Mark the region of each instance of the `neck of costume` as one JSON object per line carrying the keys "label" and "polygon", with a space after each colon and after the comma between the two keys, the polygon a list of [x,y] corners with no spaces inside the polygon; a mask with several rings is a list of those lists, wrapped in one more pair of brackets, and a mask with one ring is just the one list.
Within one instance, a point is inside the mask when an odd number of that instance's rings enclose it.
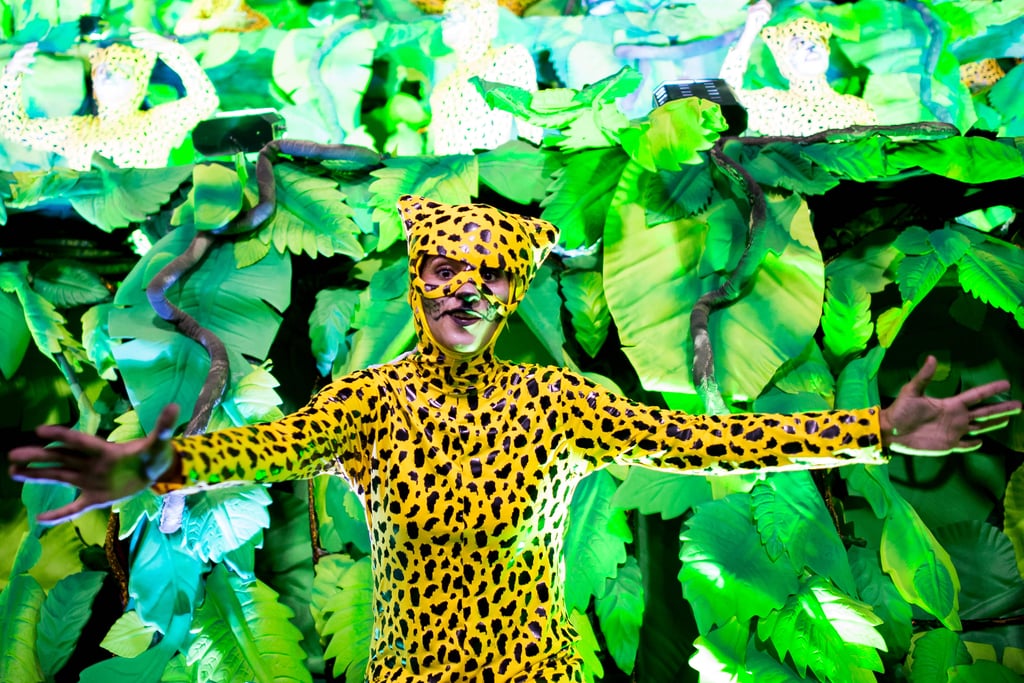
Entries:
{"label": "neck of costume", "polygon": [[[508,272],[511,285],[508,301],[491,301],[503,318],[513,312],[558,233],[550,223],[505,213],[483,205],[451,206],[418,197],[403,197],[398,205],[407,229],[410,255],[410,294],[419,341],[418,352],[398,361],[354,373],[332,383],[301,410],[278,421],[173,440],[184,485],[201,487],[228,478],[270,482],[331,473],[343,477],[364,502],[370,533],[374,583],[373,626],[366,680],[408,683],[471,681],[584,681],[565,597],[566,571],[562,555],[570,503],[575,488],[585,476],[612,463],[633,464],[679,472],[718,474],[880,462],[878,408],[785,415],[691,415],[642,405],[611,392],[564,368],[500,362],[493,355],[494,336],[477,354],[458,356],[444,350],[428,331],[424,300],[450,296],[485,267]],[[431,287],[419,277],[419,262],[432,254],[460,260],[469,267],[445,286]]]}

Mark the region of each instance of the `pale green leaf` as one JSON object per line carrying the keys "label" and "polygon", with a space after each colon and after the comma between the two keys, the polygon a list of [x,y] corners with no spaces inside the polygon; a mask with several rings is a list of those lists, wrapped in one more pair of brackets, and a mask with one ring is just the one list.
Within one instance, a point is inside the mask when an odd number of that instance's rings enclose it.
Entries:
{"label": "pale green leaf", "polygon": [[948,268],[937,255],[933,252],[924,255],[916,256],[906,256],[897,267],[897,282],[904,301],[912,306],[916,306],[934,287]]}
{"label": "pale green leaf", "polygon": [[36,648],[45,674],[51,677],[62,668],[72,654],[84,626],[92,615],[93,601],[102,584],[105,573],[96,571],[90,571],[71,575],[61,580],[49,591],[43,604],[37,628]]}
{"label": "pale green leaf", "polygon": [[[361,292],[352,325],[356,330],[352,337],[349,353],[343,365],[335,364],[333,374],[334,378],[372,365],[391,361],[415,343],[414,323],[406,292],[408,285],[408,261],[402,258],[373,274],[370,286]],[[384,284],[398,283],[401,288],[395,293]]]}
{"label": "pale green leaf", "polygon": [[643,622],[645,595],[641,571],[635,559],[630,555],[613,579],[609,579],[603,595],[597,598],[595,606],[597,616],[610,653],[619,669],[627,673],[632,673],[635,663],[640,636],[640,628]]}
{"label": "pale green leaf", "polygon": [[[220,562],[225,554],[248,543],[259,545],[262,541],[262,530],[269,526],[270,521],[267,507],[272,499],[264,486],[232,486],[225,488],[215,488],[189,497],[182,525],[184,546],[200,560],[213,563]],[[221,472],[224,479],[230,478],[230,474]]]}
{"label": "pale green leaf", "polygon": [[6,380],[12,378],[17,371],[32,338],[25,317],[22,307],[16,295],[5,291],[0,291],[0,328],[6,332],[0,339],[0,372]]}
{"label": "pale green leaf", "polygon": [[607,578],[615,576],[619,565],[626,560],[625,544],[631,541],[632,537],[623,511],[612,506],[611,501],[616,489],[615,480],[608,472],[601,470],[585,478],[576,489],[570,507],[569,526],[565,539],[564,554],[567,577],[565,589],[565,602],[569,610],[586,610],[592,595],[599,597],[604,593]]}
{"label": "pale green leaf", "polygon": [[930,683],[934,681],[948,681],[948,670],[956,665],[969,664],[973,659],[957,633],[945,628],[936,628],[920,635],[914,639],[909,660],[910,666],[910,674],[909,678],[912,683]]}
{"label": "pale green leaf", "polygon": [[1024,464],[1015,470],[1010,478],[1004,496],[1004,510],[1003,529],[1013,546],[1016,558],[1016,565],[1020,576],[1024,579]]}
{"label": "pale green leaf", "polygon": [[109,381],[117,380],[116,367],[108,326],[109,313],[113,308],[113,304],[99,304],[88,309],[82,316],[82,343],[88,358],[96,368],[100,377]]}
{"label": "pale green leaf", "polygon": [[22,683],[41,683],[45,680],[36,651],[36,638],[37,624],[44,597],[43,590],[35,579],[25,574],[19,574],[13,578],[0,595],[0,680]]}
{"label": "pale green leaf", "polygon": [[209,431],[228,427],[241,426],[274,420],[283,416],[280,406],[282,399],[275,390],[279,383],[268,369],[270,361],[261,366],[250,365],[251,371],[242,377],[229,389],[212,416],[208,427]]}
{"label": "pale green leaf", "polygon": [[360,293],[350,289],[324,289],[317,293],[314,308],[310,315],[309,324],[309,333],[313,354],[317,364],[317,368],[321,375],[329,375],[333,366],[337,363],[344,363],[348,350],[347,337]]}
{"label": "pale green leaf", "polygon": [[326,550],[333,552],[341,551],[350,543],[362,553],[369,553],[370,543],[365,511],[359,498],[344,481],[336,477],[318,477],[313,480],[316,514],[320,529],[322,547]]}
{"label": "pale green leaf", "polygon": [[384,167],[370,172],[377,180],[370,185],[372,196],[373,218],[379,225],[379,243],[376,250],[382,251],[403,237],[404,231],[397,209],[397,201],[402,195],[409,194],[418,195],[449,204],[467,204],[478,194],[478,164],[476,156],[460,155],[439,157],[425,156],[384,159]]}
{"label": "pale green leaf", "polygon": [[477,157],[480,181],[503,196],[519,204],[530,205],[543,199],[551,182],[552,174],[558,166],[558,156],[550,151],[538,149],[532,145],[520,140],[512,140],[493,150],[482,152]]}
{"label": "pale green leaf", "polygon": [[616,184],[628,158],[619,148],[582,151],[565,157],[564,165],[554,173],[554,181],[548,189],[548,194],[541,203],[543,210],[541,217],[553,223],[561,230],[560,243],[571,249],[584,245],[593,245],[603,233],[609,205]]}
{"label": "pale green leaf", "polygon": [[560,317],[560,313],[562,301],[559,295],[558,284],[552,274],[552,266],[543,263],[538,270],[524,298],[516,312],[551,357],[555,359],[562,359],[565,339]]}
{"label": "pale green leaf", "polygon": [[971,242],[963,233],[947,228],[930,232],[928,238],[937,255],[946,267],[956,264],[960,259],[971,247]]}
{"label": "pale green leaf", "polygon": [[568,271],[560,277],[561,290],[565,305],[570,313],[576,340],[589,356],[594,357],[601,348],[608,334],[611,320],[603,290],[603,278],[600,272],[592,271]]}
{"label": "pale green leaf", "polygon": [[35,273],[33,287],[37,292],[59,308],[65,308],[96,303],[107,299],[112,295],[104,281],[94,270],[83,264],[72,260],[57,259],[48,262]]}
{"label": "pale green leaf", "polygon": [[651,173],[661,170],[679,171],[683,165],[703,163],[704,158],[697,152],[709,150],[727,126],[718,104],[703,98],[690,97],[671,101],[653,110],[645,120],[633,123],[631,127],[619,131],[622,147],[634,161]]}
{"label": "pale green leaf", "polygon": [[129,610],[120,616],[107,633],[101,643],[102,647],[117,656],[130,658],[138,656],[150,646],[157,631],[154,627],[144,624],[135,610]]}
{"label": "pale green leaf", "polygon": [[210,230],[216,231],[223,228],[238,215],[242,207],[243,193],[243,185],[236,172],[220,164],[200,164],[193,167],[193,187],[188,199],[192,209],[190,218],[198,231]]}
{"label": "pale green leaf", "polygon": [[978,136],[968,137],[954,136],[939,140],[921,141],[905,144],[890,152],[887,161],[893,169],[920,167],[932,173],[967,183],[986,183],[1024,176],[1024,160],[1021,155],[1011,144]]}
{"label": "pale green leaf", "polygon": [[184,181],[192,175],[192,168],[188,166],[173,166],[160,169],[124,169],[114,168],[98,171],[102,181],[102,190],[89,194],[77,194],[70,198],[71,206],[87,221],[108,232],[118,228],[128,227],[132,223],[142,221],[166,204]]}
{"label": "pale green leaf", "polygon": [[1013,315],[1018,325],[1024,328],[1024,251],[1021,247],[994,240],[990,240],[981,244],[973,246],[958,263],[958,274],[961,285],[965,290],[985,303],[1005,311]]}
{"label": "pale green leaf", "polygon": [[929,238],[930,232],[918,226],[911,226],[902,231],[893,243],[894,248],[908,255],[922,255],[930,253],[935,249]]}
{"label": "pale green leaf", "polygon": [[724,626],[733,618],[745,622],[756,616],[763,616],[783,606],[788,596],[798,589],[797,579],[788,561],[773,562],[760,543],[751,513],[751,497],[747,494],[733,494],[721,500],[699,505],[694,516],[689,519],[680,536],[682,568],[679,575],[684,595],[691,606],[701,633],[707,634],[714,625]]}
{"label": "pale green leaf", "polygon": [[827,283],[821,323],[825,346],[830,355],[840,361],[864,350],[874,331],[874,326],[871,319],[871,296],[865,288],[857,282],[844,279],[838,280],[834,277],[829,277]]}
{"label": "pale green leaf", "polygon": [[711,496],[711,489],[707,478],[700,476],[682,476],[677,473],[631,466],[625,479],[620,485],[612,499],[612,505],[626,509],[637,509],[643,514],[652,514],[659,513],[665,520],[679,516],[697,504],[710,500]]}
{"label": "pale green leaf", "polygon": [[347,683],[361,683],[364,678],[370,651],[370,640],[373,622],[373,588],[371,566],[369,556],[342,568],[333,584],[317,586],[331,575],[321,574],[318,564],[317,576],[314,582],[314,591],[334,591],[321,606],[323,622],[318,621],[318,630],[322,640],[326,643],[324,655],[326,659],[333,659],[332,670],[335,676],[344,676]]}
{"label": "pale green leaf", "polygon": [[218,565],[211,572],[206,583],[206,598],[195,616],[194,625],[197,635],[188,650],[187,663],[195,669],[198,679],[212,683],[231,683],[235,681],[255,681],[261,683],[313,680],[305,665],[305,655],[299,644],[301,633],[289,620],[293,615],[290,609],[278,602],[276,593],[259,580],[245,582]]}
{"label": "pale green leaf", "polygon": [[128,592],[143,623],[166,633],[175,616],[188,612],[199,599],[201,585],[201,576],[205,569],[203,562],[182,547],[180,537],[165,534],[158,529],[157,524],[151,522],[143,524],[134,537],[135,549],[129,569]]}
{"label": "pale green leaf", "polygon": [[717,683],[739,683],[747,680],[747,668],[745,662],[749,638],[749,625],[733,619],[718,628],[703,633],[694,642],[695,652],[689,661],[690,666],[701,674],[701,681],[713,681]]}
{"label": "pale green leaf", "polygon": [[762,542],[770,558],[775,561],[784,555],[788,557],[798,575],[807,567],[817,574],[828,578],[845,590],[852,591],[854,584],[842,543],[809,472],[788,472],[776,474],[755,484],[751,492],[754,520]]}

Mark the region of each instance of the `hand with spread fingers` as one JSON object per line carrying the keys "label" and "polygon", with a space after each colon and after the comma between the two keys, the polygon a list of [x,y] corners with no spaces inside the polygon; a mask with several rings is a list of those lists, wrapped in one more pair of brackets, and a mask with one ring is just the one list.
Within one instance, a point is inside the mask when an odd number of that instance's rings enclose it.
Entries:
{"label": "hand with spread fingers", "polygon": [[933,456],[976,450],[981,446],[980,434],[1002,428],[1008,424],[1009,418],[1021,412],[1021,401],[983,402],[1010,389],[1010,382],[1002,380],[972,388],[954,396],[942,399],[925,396],[924,391],[934,375],[937,364],[935,356],[929,356],[920,370],[901,390],[895,401],[882,411],[880,422],[883,446],[894,452],[910,455]]}
{"label": "hand with spread fingers", "polygon": [[54,524],[68,520],[90,509],[108,506],[150,487],[171,466],[173,457],[168,442],[178,415],[178,406],[172,405],[164,408],[150,434],[146,437],[123,443],[112,443],[99,437],[57,425],[40,426],[35,432],[39,437],[54,443],[48,446],[26,446],[10,450],[10,476],[17,481],[54,482],[67,484],[81,489],[80,495],[68,505],[38,515],[38,522],[46,524]]}

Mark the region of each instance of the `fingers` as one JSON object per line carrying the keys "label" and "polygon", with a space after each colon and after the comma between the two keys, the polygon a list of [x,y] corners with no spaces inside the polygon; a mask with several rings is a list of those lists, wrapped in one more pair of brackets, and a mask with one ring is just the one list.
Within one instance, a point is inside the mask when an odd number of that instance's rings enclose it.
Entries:
{"label": "fingers", "polygon": [[[974,404],[988,399],[996,395],[1010,390],[1010,383],[1005,380],[999,380],[975,387],[967,390],[953,397],[968,405]],[[1020,401],[1006,401],[1006,410],[1011,410],[1015,404],[1019,410]]]}
{"label": "fingers", "polygon": [[173,435],[174,428],[180,411],[178,404],[169,404],[163,408],[157,419],[151,434],[155,435],[156,439],[164,441],[169,440]]}
{"label": "fingers", "polygon": [[37,436],[48,441],[61,443],[68,449],[82,451],[86,453],[94,453],[110,443],[99,437],[58,425],[44,425],[36,429]]}
{"label": "fingers", "polygon": [[75,485],[80,479],[80,472],[64,467],[33,467],[12,465],[9,470],[11,478],[16,481],[40,483],[57,483]]}
{"label": "fingers", "polygon": [[924,396],[924,392],[931,380],[935,372],[937,365],[937,360],[933,355],[929,355],[920,369],[911,380],[904,385],[900,392],[901,395],[920,397]]}
{"label": "fingers", "polygon": [[51,525],[55,525],[70,520],[91,508],[85,499],[80,497],[68,504],[59,508],[41,513],[36,518],[40,524]]}

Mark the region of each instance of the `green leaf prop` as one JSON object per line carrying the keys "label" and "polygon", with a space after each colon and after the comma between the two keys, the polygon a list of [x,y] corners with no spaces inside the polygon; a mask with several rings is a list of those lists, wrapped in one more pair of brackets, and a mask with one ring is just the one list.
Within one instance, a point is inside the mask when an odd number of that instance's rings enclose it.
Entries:
{"label": "green leaf prop", "polygon": [[867,290],[859,283],[843,279],[828,278],[821,325],[824,335],[825,346],[830,355],[839,362],[864,350],[874,331],[870,309],[871,297]]}
{"label": "green leaf prop", "polygon": [[645,176],[643,204],[646,208],[648,226],[652,227],[668,222],[691,216],[706,208],[713,195],[713,180],[706,163],[683,166],[679,171],[660,171],[656,174]]}
{"label": "green leaf prop", "polygon": [[114,358],[108,326],[109,312],[114,309],[112,304],[99,304],[88,309],[82,316],[82,343],[88,358],[96,368],[101,378],[111,381],[118,379],[115,371],[116,363]]}
{"label": "green leaf prop", "polygon": [[562,294],[565,300],[565,305],[571,315],[571,319],[576,341],[590,357],[596,356],[607,337],[611,320],[603,287],[603,278],[600,272],[592,271],[570,271],[563,274],[560,280]]}
{"label": "green leaf prop", "polygon": [[397,210],[397,201],[400,196],[407,194],[421,195],[441,202],[452,204],[465,204],[478,194],[478,164],[476,156],[455,155],[442,157],[406,157],[385,159],[383,168],[370,172],[377,180],[370,185],[374,210],[372,219],[379,224],[379,242],[376,250],[382,251],[403,237],[404,231]]}
{"label": "green leaf prop", "polygon": [[645,515],[658,513],[665,519],[678,517],[697,504],[710,500],[711,496],[711,488],[706,476],[684,476],[677,473],[631,466],[625,479],[620,485],[612,499],[612,505],[626,509],[636,509]]}
{"label": "green leaf prop", "polygon": [[563,358],[563,348],[565,340],[560,318],[561,304],[557,283],[552,274],[551,266],[544,264],[539,268],[531,285],[518,309],[517,313],[552,357],[559,360]]}
{"label": "green leaf prop", "polygon": [[71,575],[57,583],[44,600],[37,629],[37,651],[46,677],[53,677],[64,665],[72,654],[83,627],[92,615],[93,600],[100,589],[105,573],[92,571]]}
{"label": "green leaf prop", "polygon": [[839,179],[814,164],[808,157],[804,156],[799,146],[791,143],[776,143],[764,147],[752,158],[744,162],[744,166],[759,183],[765,186],[783,188],[801,193],[803,195],[818,195],[823,194],[839,184]]}
{"label": "green leaf prop", "polygon": [[35,579],[25,574],[19,574],[13,578],[0,595],[0,656],[0,680],[25,683],[41,683],[45,681],[36,652],[36,634],[39,615],[44,598],[43,590]]}
{"label": "green leaf prop", "polygon": [[182,547],[180,534],[173,536],[162,533],[154,522],[142,525],[134,540],[134,550],[131,560],[128,589],[130,597],[135,600],[135,608],[144,624],[155,627],[166,634],[175,616],[190,613],[200,594],[201,575],[205,568],[203,562]]}
{"label": "green leaf prop", "polygon": [[[365,254],[357,237],[361,231],[352,219],[353,210],[344,203],[345,196],[339,189],[336,181],[307,174],[292,164],[277,164],[275,168],[275,181],[277,185],[276,209],[272,217],[252,239],[258,239],[265,245],[270,244],[281,253],[305,254],[311,258],[341,254],[358,261]],[[241,267],[250,264],[239,259]],[[245,243],[241,241],[237,249],[243,249]]]}
{"label": "green leaf prop", "polygon": [[[317,621],[321,639],[326,643],[325,658],[334,660],[332,667],[335,677],[344,674],[347,683],[357,683],[364,680],[370,649],[370,642],[373,620],[372,604],[373,596],[371,563],[369,557],[353,562],[342,556],[329,556],[318,563],[316,577],[314,581],[314,598],[322,615]],[[318,600],[317,596],[329,593],[329,597]]]}
{"label": "green leaf prop", "polygon": [[924,682],[937,681],[948,681],[948,670],[955,665],[969,664],[972,660],[969,651],[956,633],[945,628],[936,628],[921,635],[915,639],[909,660],[911,675],[911,680]]}
{"label": "green leaf prop", "polygon": [[199,680],[225,683],[244,680],[262,683],[293,681],[312,681],[312,677],[304,665],[305,654],[299,644],[302,635],[290,622],[292,611],[277,601],[277,593],[258,580],[246,583],[218,564],[209,575],[205,601],[195,616],[194,627],[200,632],[188,650],[187,663],[193,667]]}
{"label": "green leaf prop", "polygon": [[632,673],[639,644],[640,627],[643,621],[644,605],[644,595],[643,578],[635,558],[630,555],[613,580],[609,579],[603,594],[595,602],[596,613],[610,653],[619,669],[627,673]]}
{"label": "green leaf prop", "polygon": [[888,155],[888,162],[894,170],[920,167],[932,173],[968,183],[984,183],[1024,176],[1024,160],[1019,152],[1011,145],[981,137],[951,137],[942,140],[926,141],[902,144]]}
{"label": "green leaf prop", "polygon": [[17,371],[32,338],[25,317],[23,310],[16,295],[5,291],[0,291],[0,329],[6,330],[0,341],[0,373],[7,379],[11,379]]}
{"label": "green leaf prop", "polygon": [[703,163],[703,157],[697,153],[710,149],[727,126],[718,104],[702,98],[689,97],[671,101],[653,110],[646,119],[635,123],[619,132],[621,144],[632,160],[653,174],[659,170],[680,171],[683,165]]}
{"label": "green leaf prop", "polygon": [[145,625],[134,610],[129,610],[120,616],[108,632],[101,643],[102,647],[120,657],[133,658],[144,652],[151,644],[156,631],[153,627]]}
{"label": "green leaf prop", "polygon": [[1024,577],[1024,466],[1019,466],[1011,476],[1004,495],[1004,532],[1011,542],[1015,552],[1017,569],[1021,577]]}
{"label": "green leaf prop", "polygon": [[992,661],[980,660],[968,665],[957,665],[948,670],[948,682],[953,683],[1019,683],[1021,675],[1018,671]]}
{"label": "green leaf prop", "polygon": [[961,619],[987,619],[1014,612],[1024,604],[1024,584],[1017,570],[1016,558],[1012,544],[1005,534],[995,527],[981,520],[967,520],[936,528],[935,536],[950,555],[959,576],[972,577],[962,588],[959,598],[961,607],[959,612]]}
{"label": "green leaf prop", "polygon": [[344,364],[348,354],[348,345],[347,338],[360,294],[358,291],[346,289],[325,289],[317,293],[314,307],[309,320],[309,332],[312,351],[317,364],[317,368],[321,375],[329,376],[333,367],[338,364]]}
{"label": "green leaf prop", "polygon": [[544,199],[553,172],[560,167],[558,155],[552,152],[538,149],[532,145],[520,140],[512,140],[493,150],[482,152],[477,157],[480,181],[503,196],[519,204],[529,205]]}
{"label": "green leaf prop", "polygon": [[615,480],[607,471],[601,470],[585,478],[576,489],[570,506],[569,527],[565,537],[564,555],[567,574],[565,600],[567,609],[585,611],[592,595],[600,597],[604,592],[607,579],[616,575],[619,567],[626,559],[625,543],[630,542],[632,538],[624,513],[610,504],[616,488]]}
{"label": "green leaf prop", "polygon": [[375,273],[368,288],[362,291],[352,325],[357,331],[352,335],[350,352],[344,366],[340,368],[335,364],[335,377],[376,364],[392,360],[411,346],[416,341],[411,309],[407,298],[408,276],[408,260],[401,258]]}
{"label": "green leaf prop", "polygon": [[262,544],[262,530],[269,526],[270,520],[267,508],[272,499],[264,486],[233,486],[229,488],[212,489],[201,494],[189,497],[182,525],[185,547],[202,561],[216,563],[221,561],[227,553],[248,543]]}
{"label": "green leaf prop", "polygon": [[263,366],[250,366],[251,372],[241,378],[230,388],[209,422],[208,431],[269,421],[280,418],[283,414],[278,406],[283,401],[274,389],[280,384],[266,368],[270,361]]}
{"label": "green leaf prop", "polygon": [[854,583],[847,560],[845,550],[809,472],[788,472],[776,474],[756,483],[751,492],[755,524],[768,555],[774,562],[786,554],[797,573],[802,573],[805,567],[833,581],[845,591],[852,592]]}
{"label": "green leaf prop", "polygon": [[101,190],[93,194],[80,194],[70,197],[71,206],[86,220],[107,232],[145,220],[168,202],[184,181],[192,175],[192,169],[189,165],[159,169],[122,169],[114,168],[97,171],[102,184]]}
{"label": "green leaf prop", "polygon": [[749,628],[746,623],[740,623],[735,618],[718,628],[703,633],[694,642],[696,651],[689,661],[690,666],[701,674],[701,680],[718,681],[725,683],[736,683],[747,680],[748,669],[745,663],[745,658],[749,637]]}
{"label": "green leaf prop", "polygon": [[587,683],[593,683],[595,679],[600,679],[604,674],[600,656],[601,648],[590,620],[586,614],[573,610],[570,615],[569,621],[580,637],[575,646],[577,652],[583,660],[584,672]]}
{"label": "green leaf prop", "polygon": [[[163,406],[173,402],[180,405],[185,416],[190,413],[209,368],[209,357],[204,348],[156,318],[145,294],[145,287],[160,268],[187,248],[195,232],[188,226],[182,226],[159,241],[139,262],[123,283],[114,300],[116,308],[109,313],[110,336],[124,340],[113,348],[118,366],[143,426],[152,425]],[[242,355],[258,359],[265,358],[280,322],[279,312],[289,305],[291,271],[289,259],[273,252],[255,265],[239,270],[230,243],[215,246],[198,267],[185,275],[168,292],[168,298],[221,338],[228,350],[234,378],[248,375],[252,368]]]}
{"label": "green leaf prop", "polygon": [[876,552],[854,546],[848,550],[851,569],[857,583],[857,592],[861,600],[865,601],[882,620],[877,626],[879,633],[884,637],[887,647],[885,648],[890,658],[900,659],[909,651],[913,627],[911,622],[913,614],[911,606],[901,596],[890,578],[882,570]]}
{"label": "green leaf prop", "polygon": [[211,230],[218,231],[225,227],[229,221],[236,217],[242,207],[243,193],[243,183],[235,171],[218,164],[201,164],[193,167],[193,185],[186,202],[180,205],[172,215],[172,225],[179,225],[190,223],[199,231]]}
{"label": "green leaf prop", "polygon": [[837,143],[821,143],[801,146],[802,155],[813,161],[824,170],[838,177],[860,182],[868,181],[886,177],[890,174],[886,164],[887,142],[884,138],[874,137],[847,142]]}
{"label": "green leaf prop", "polygon": [[1024,251],[1018,246],[1011,245],[994,239],[989,239],[982,243],[973,245],[958,262],[958,272],[960,283],[964,290],[986,303],[1012,314],[1020,327],[1024,327]]}
{"label": "green leaf prop", "polygon": [[369,553],[370,543],[365,513],[360,500],[347,484],[338,477],[318,477],[313,480],[316,514],[320,529],[320,541],[323,548],[331,553],[344,550],[347,544],[351,544],[360,552],[364,554]]}
{"label": "green leaf prop", "polygon": [[[623,172],[605,231],[604,285],[608,304],[626,354],[647,390],[695,393],[690,374],[692,351],[689,340],[689,314],[699,296],[721,284],[720,276],[698,277],[698,266],[706,250],[709,229],[700,216],[648,227],[638,188],[644,173],[635,165]],[[757,397],[783,363],[802,352],[819,324],[824,288],[822,256],[816,245],[806,209],[797,196],[770,202],[768,211],[790,237],[779,255],[767,251],[745,295],[728,307],[711,313],[709,328],[713,348],[719,351],[715,361],[722,393],[737,397]],[[729,354],[727,349],[744,349],[742,354]]]}
{"label": "green leaf prop", "polygon": [[543,210],[541,217],[558,226],[561,231],[560,242],[570,249],[594,244],[603,232],[610,202],[621,172],[629,158],[618,147],[583,151],[566,156],[562,167],[555,171],[547,195],[541,203]]}
{"label": "green leaf prop", "polygon": [[111,294],[101,277],[93,270],[81,263],[71,260],[58,259],[48,262],[34,274],[33,288],[58,308],[66,308],[97,303],[109,298]]}
{"label": "green leaf prop", "polygon": [[747,623],[753,616],[763,616],[783,606],[788,596],[798,589],[797,579],[789,563],[773,561],[765,551],[757,535],[751,511],[751,497],[746,494],[733,494],[721,500],[699,505],[694,516],[689,519],[680,536],[682,543],[680,555],[683,565],[679,575],[685,597],[690,604],[701,633],[706,635],[714,625],[725,626],[733,617]]}
{"label": "green leaf prop", "polygon": [[799,674],[804,676],[808,667],[819,680],[850,681],[857,679],[856,670],[861,669],[881,672],[883,668],[877,649],[885,650],[885,642],[875,628],[881,621],[867,606],[839,593],[826,580],[816,576],[805,583],[799,592],[789,597],[785,606],[758,620],[757,635],[763,640],[770,641],[782,659],[791,658]]}

